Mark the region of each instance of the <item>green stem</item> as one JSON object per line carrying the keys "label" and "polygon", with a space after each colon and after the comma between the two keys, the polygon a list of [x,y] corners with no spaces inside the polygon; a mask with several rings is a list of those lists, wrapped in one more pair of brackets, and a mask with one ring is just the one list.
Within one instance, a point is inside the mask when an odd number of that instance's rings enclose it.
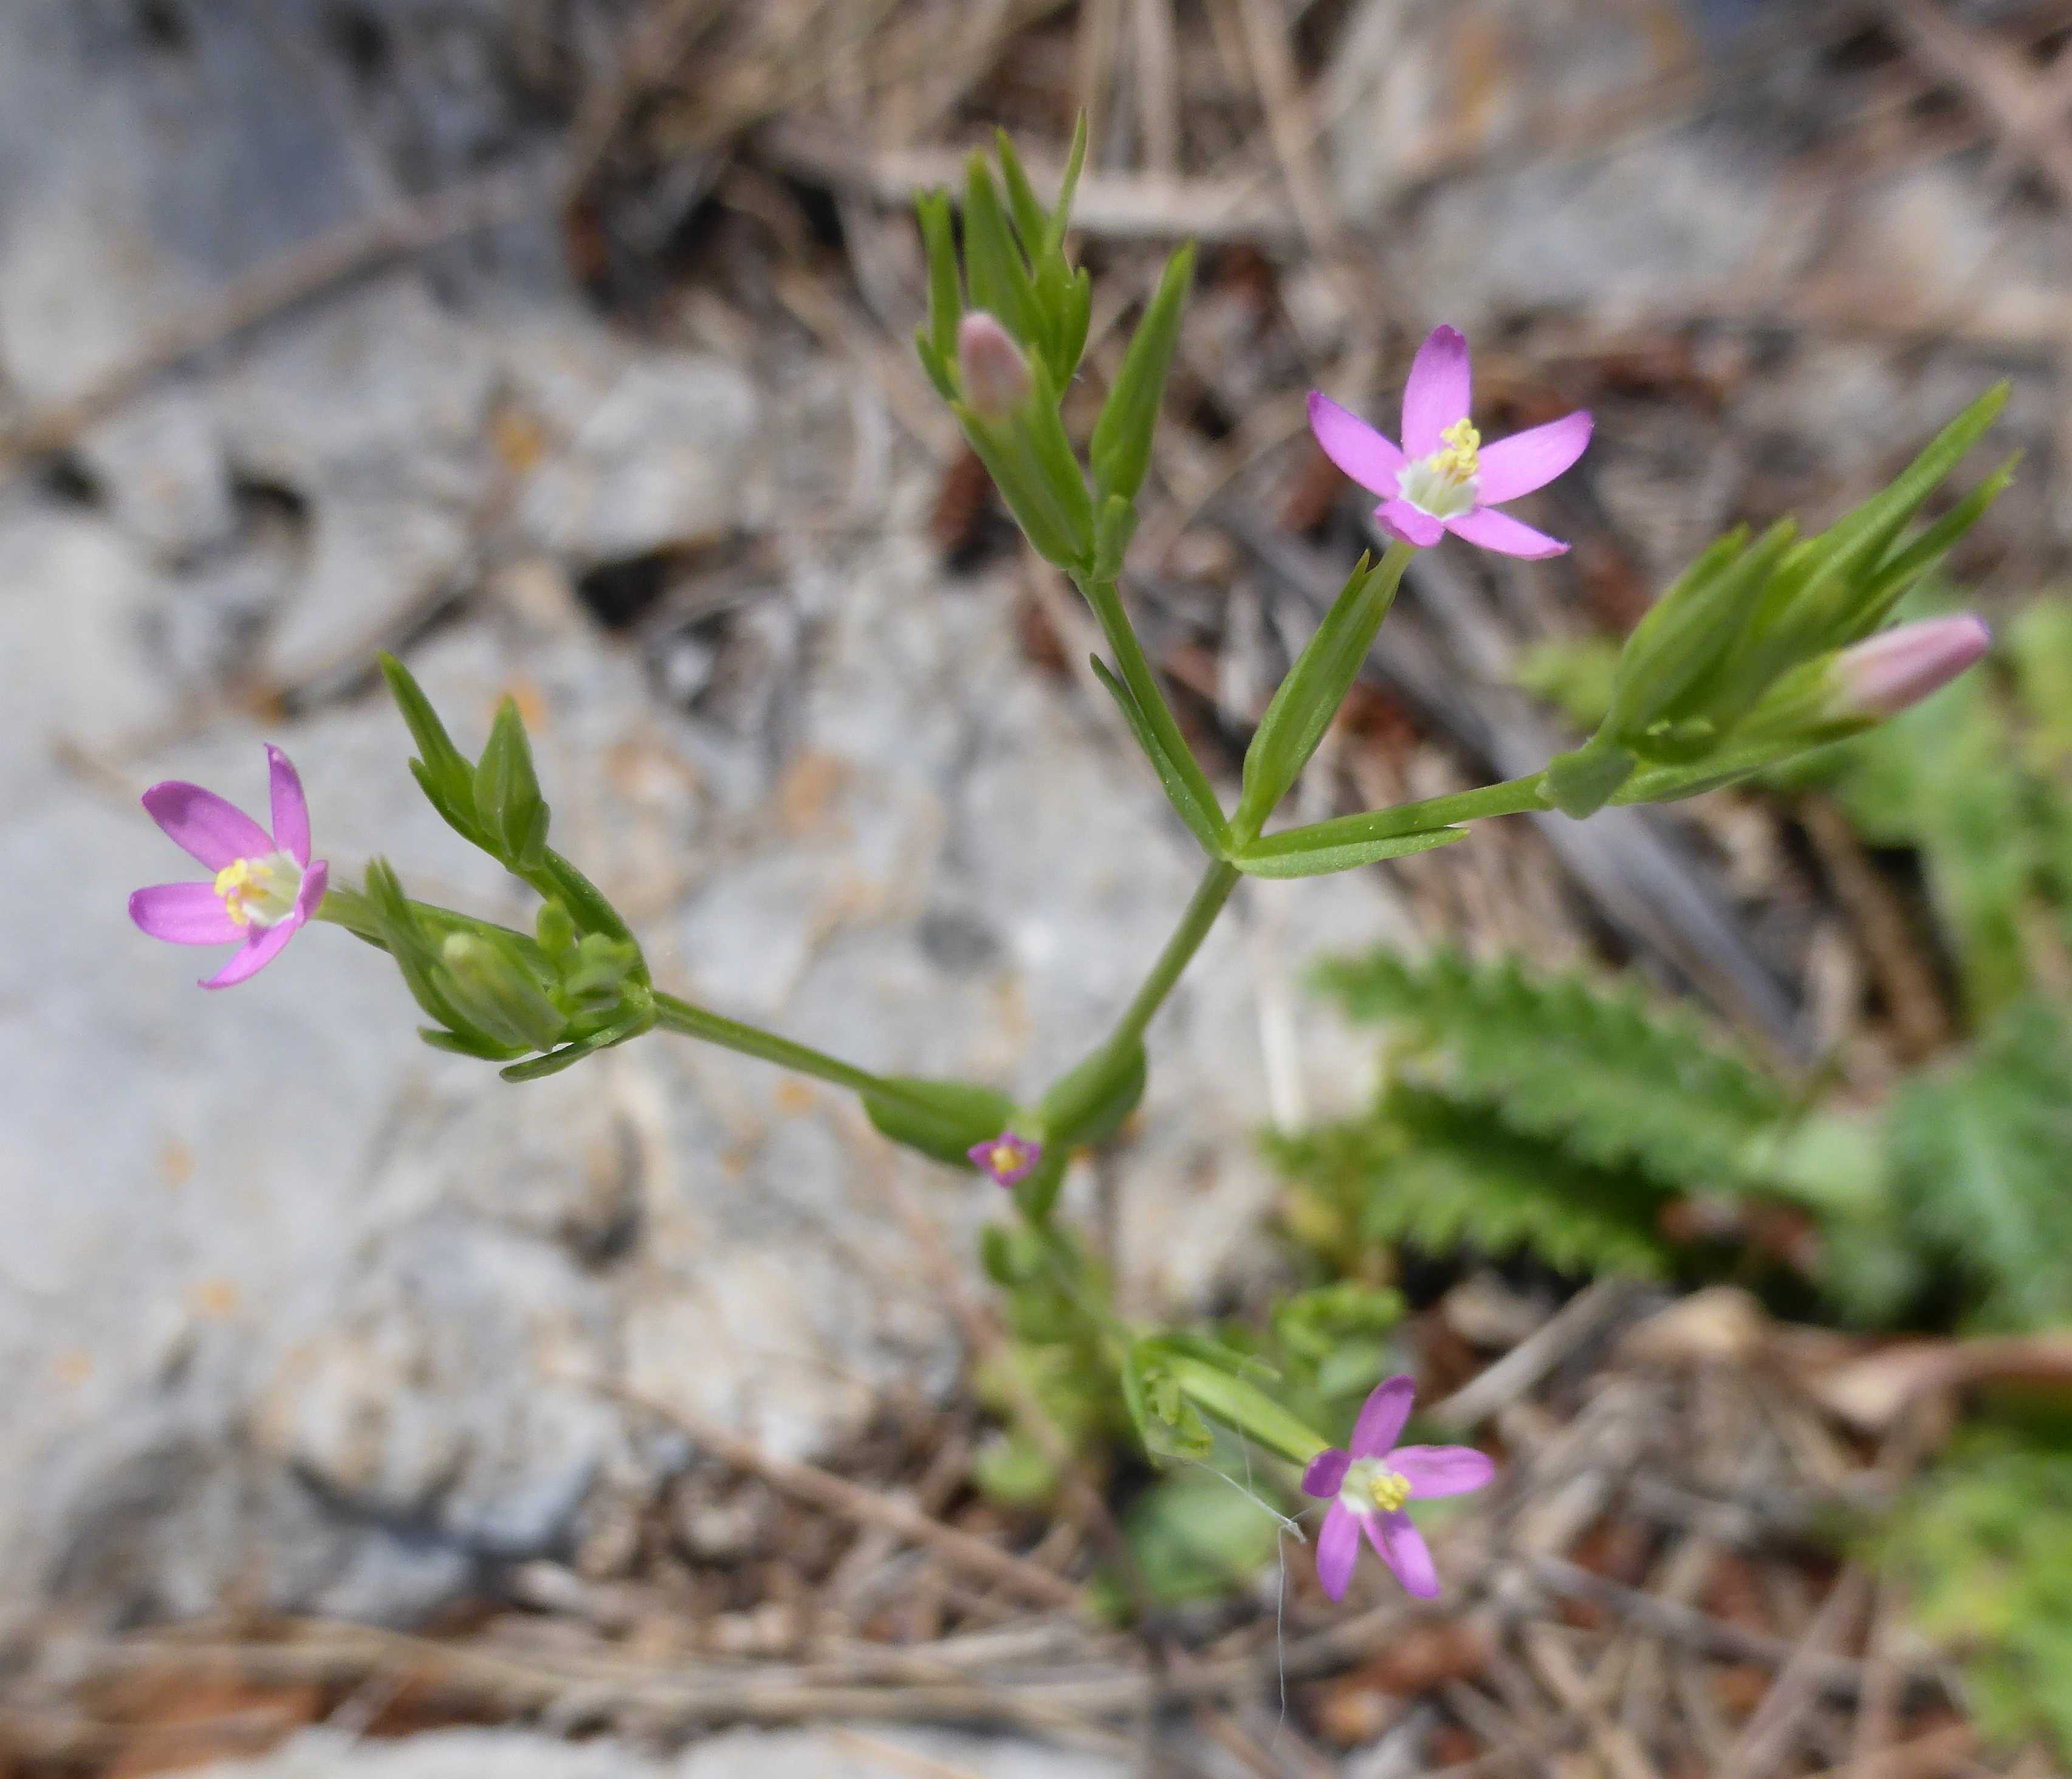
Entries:
{"label": "green stem", "polygon": [[926,1113],[934,1109],[894,1083],[812,1048],[714,1013],[677,997],[657,991],[653,998],[659,1026],[863,1094],[903,1102]]}
{"label": "green stem", "polygon": [[1209,865],[1181,919],[1133,999],[1126,1007],[1104,1048],[1112,1053],[1121,1052],[1138,1042],[1212,926],[1241,875],[1235,866],[1219,860]]}

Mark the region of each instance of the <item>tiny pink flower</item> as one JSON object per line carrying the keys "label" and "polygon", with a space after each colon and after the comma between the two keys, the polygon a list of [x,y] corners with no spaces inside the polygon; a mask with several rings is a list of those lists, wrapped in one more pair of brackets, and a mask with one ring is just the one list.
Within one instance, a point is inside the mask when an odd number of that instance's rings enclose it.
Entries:
{"label": "tiny pink flower", "polygon": [[328,877],[326,863],[311,860],[307,805],[298,775],[284,753],[269,744],[271,835],[224,799],[197,785],[181,781],[161,781],[142,793],[142,805],[168,836],[216,875],[212,881],[162,884],[139,889],[129,898],[130,916],[145,933],[167,942],[187,945],[243,943],[220,970],[199,986],[221,989],[244,981],[273,959],[321,903]]}
{"label": "tiny pink flower", "polygon": [[1882,719],[1893,715],[1923,699],[1975,664],[1989,649],[1992,636],[1984,622],[1975,615],[1964,614],[1904,624],[1869,637],[1842,651],[1832,663],[1829,681],[1836,714],[1844,719]]}
{"label": "tiny pink flower", "polygon": [[1418,1598],[1436,1598],[1439,1588],[1429,1549],[1404,1509],[1408,1501],[1465,1493],[1485,1485],[1495,1473],[1493,1461],[1471,1447],[1393,1446],[1408,1417],[1415,1392],[1412,1378],[1399,1374],[1379,1384],[1364,1402],[1346,1448],[1327,1449],[1309,1461],[1301,1486],[1313,1498],[1332,1500],[1318,1536],[1317,1569],[1324,1592],[1334,1601],[1344,1596],[1363,1533],[1406,1591]]}
{"label": "tiny pink flower", "polygon": [[1042,1145],[1010,1131],[1004,1131],[997,1136],[972,1146],[966,1152],[972,1164],[1003,1188],[1013,1188],[1034,1169],[1043,1154]]}
{"label": "tiny pink flower", "polygon": [[1375,518],[1390,536],[1418,548],[1435,546],[1448,531],[1476,546],[1513,556],[1538,559],[1564,553],[1570,546],[1496,510],[1497,505],[1539,488],[1572,466],[1587,446],[1593,424],[1583,410],[1484,447],[1469,418],[1471,384],[1468,348],[1461,332],[1443,325],[1429,334],[1416,355],[1403,395],[1401,447],[1317,391],[1308,397],[1309,422],[1320,447],[1342,472],[1381,499]]}

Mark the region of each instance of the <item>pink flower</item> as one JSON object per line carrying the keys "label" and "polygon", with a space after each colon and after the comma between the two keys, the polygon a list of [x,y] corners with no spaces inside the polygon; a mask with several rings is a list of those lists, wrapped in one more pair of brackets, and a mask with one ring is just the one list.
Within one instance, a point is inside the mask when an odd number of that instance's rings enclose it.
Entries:
{"label": "pink flower", "polygon": [[1401,448],[1319,393],[1307,398],[1310,425],[1320,447],[1338,467],[1364,488],[1382,497],[1375,517],[1389,536],[1419,548],[1436,545],[1446,530],[1481,547],[1514,556],[1537,559],[1564,553],[1569,546],[1495,509],[1497,505],[1544,486],[1577,462],[1590,439],[1593,421],[1582,410],[1485,447],[1470,420],[1470,372],[1467,344],[1459,332],[1443,325],[1430,333],[1416,353],[1404,391]]}
{"label": "pink flower", "polygon": [[1902,624],[1852,645],[1836,657],[1830,669],[1834,706],[1844,718],[1877,719],[1896,714],[1934,692],[1981,658],[1991,644],[1991,634],[1984,621],[1973,614],[1965,614]]}
{"label": "pink flower", "polygon": [[1331,1501],[1318,1540],[1317,1569],[1324,1591],[1334,1601],[1342,1598],[1350,1581],[1362,1532],[1407,1592],[1420,1598],[1436,1598],[1439,1588],[1429,1547],[1404,1509],[1407,1501],[1469,1493],[1486,1485],[1494,1475],[1494,1464],[1486,1455],[1470,1447],[1392,1446],[1408,1419],[1415,1392],[1412,1379],[1399,1374],[1379,1384],[1363,1404],[1346,1448],[1326,1449],[1310,1461],[1301,1481],[1305,1494]]}
{"label": "pink flower", "polygon": [[129,898],[130,916],[146,934],[169,942],[194,945],[243,942],[222,968],[199,986],[221,989],[245,980],[274,957],[322,901],[328,874],[324,861],[311,862],[307,805],[298,775],[284,753],[269,745],[272,834],[224,799],[199,786],[181,781],[161,781],[142,793],[142,805],[170,838],[215,874],[212,881],[162,884],[139,889]]}
{"label": "pink flower", "polygon": [[997,1136],[972,1146],[966,1152],[972,1164],[1003,1188],[1013,1188],[1034,1169],[1043,1154],[1042,1145],[1009,1131],[1004,1131]]}

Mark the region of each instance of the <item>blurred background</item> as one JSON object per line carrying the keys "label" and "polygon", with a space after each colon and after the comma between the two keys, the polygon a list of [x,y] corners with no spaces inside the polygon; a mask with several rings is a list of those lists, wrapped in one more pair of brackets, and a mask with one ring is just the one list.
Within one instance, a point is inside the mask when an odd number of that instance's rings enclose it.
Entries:
{"label": "blurred background", "polygon": [[[14,1779],[201,1770],[248,1779],[701,1779],[796,1775],[2051,1775],[2072,1742],[2072,6],[2025,0],[12,0],[0,8],[0,1772]],[[1447,1592],[1423,1607],[1373,1570],[1335,1609],[1239,1452],[1158,1475],[972,1263],[987,1191],[891,1152],[841,1096],[660,1037],[522,1089],[420,1045],[393,973],[331,928],[232,995],[128,926],[122,896],[186,869],[134,801],[169,776],[261,806],[265,739],[294,755],[335,874],[385,854],[415,894],[513,920],[530,908],[417,800],[372,653],[401,653],[470,747],[507,692],[531,723],[560,840],[643,932],[662,982],[890,1072],[968,1073],[1033,1091],[1116,1011],[1188,894],[1194,851],[1087,671],[1088,618],[1016,537],[911,355],[922,286],[910,200],[1005,126],[1047,191],[1080,111],[1092,140],[1075,216],[1096,290],[1084,421],[1171,246],[1203,248],[1125,596],[1199,755],[1227,783],[1267,695],[1363,546],[1365,513],[1307,437],[1313,386],[1387,426],[1415,342],[1441,320],[1470,334],[1486,434],[1591,407],[1593,447],[1526,515],[1575,545],[1552,564],[1427,552],[1298,799],[1310,819],[1531,770],[1596,722],[1615,641],[1699,547],[1735,521],[1836,516],[1996,378],[2023,470],[1928,600],[1985,609],[1999,639],[1988,665],[1896,724],[1759,784],[1662,809],[1487,824],[1458,848],[1346,876],[1247,889],[1153,1032],[1152,1088],[1124,1142],[1068,1188],[1133,1308],[1255,1331],[1315,1413],[1338,1421],[1384,1369],[1418,1373],[1434,1431],[1501,1454],[1499,1485],[1429,1520]]]}

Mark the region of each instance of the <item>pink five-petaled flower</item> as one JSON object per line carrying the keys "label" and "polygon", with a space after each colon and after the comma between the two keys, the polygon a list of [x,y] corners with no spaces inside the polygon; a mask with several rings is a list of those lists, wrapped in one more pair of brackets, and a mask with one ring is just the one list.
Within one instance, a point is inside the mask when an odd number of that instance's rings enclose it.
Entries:
{"label": "pink five-petaled flower", "polygon": [[1009,1131],[1006,1131],[972,1146],[965,1152],[973,1165],[1003,1188],[1013,1188],[1034,1168],[1043,1153],[1042,1144]]}
{"label": "pink five-petaled flower", "polygon": [[1318,444],[1333,463],[1359,485],[1381,497],[1375,517],[1388,535],[1416,547],[1435,546],[1447,530],[1478,546],[1517,557],[1538,559],[1564,553],[1569,546],[1495,509],[1498,504],[1539,488],[1573,465],[1589,443],[1593,422],[1583,410],[1485,446],[1469,418],[1471,385],[1468,348],[1460,332],[1442,325],[1429,335],[1415,356],[1403,396],[1401,447],[1317,391],[1308,396],[1309,420]]}
{"label": "pink five-petaled flower", "polygon": [[245,980],[275,957],[323,900],[328,873],[325,862],[311,860],[307,805],[298,776],[284,753],[269,745],[272,834],[223,798],[197,785],[177,780],[155,784],[142,794],[142,805],[168,836],[216,875],[212,881],[167,883],[138,889],[129,899],[130,918],[149,936],[176,944],[208,945],[244,941],[223,967],[199,986],[221,989]]}
{"label": "pink five-petaled flower", "polygon": [[1301,1485],[1311,1497],[1331,1500],[1318,1539],[1317,1571],[1324,1591],[1334,1601],[1342,1597],[1352,1575],[1360,1535],[1364,1534],[1407,1592],[1422,1599],[1437,1597],[1437,1581],[1429,1547],[1403,1508],[1409,1500],[1464,1493],[1485,1485],[1494,1474],[1494,1464],[1484,1453],[1468,1447],[1393,1446],[1408,1416],[1415,1392],[1412,1379],[1399,1374],[1379,1384],[1362,1407],[1347,1447],[1328,1449],[1310,1460]]}

